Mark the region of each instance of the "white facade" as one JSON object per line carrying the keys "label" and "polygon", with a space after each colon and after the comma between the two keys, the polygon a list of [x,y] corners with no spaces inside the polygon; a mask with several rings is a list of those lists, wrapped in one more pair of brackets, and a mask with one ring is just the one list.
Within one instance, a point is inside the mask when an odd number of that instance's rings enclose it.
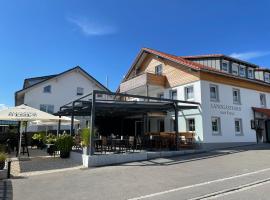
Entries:
{"label": "white facade", "polygon": [[[26,90],[19,91],[19,95],[21,96],[22,100],[19,101],[27,105],[40,110],[42,106],[49,106],[54,109],[49,111],[54,113],[59,111],[60,107],[70,102],[90,93],[94,90],[108,90],[94,79],[93,79],[80,68],[78,67],[73,69],[42,82],[25,89]],[[86,123],[85,121],[90,119],[81,120],[81,127],[84,127]],[[50,92],[44,92],[44,88],[50,85]],[[79,90],[84,92],[79,95],[77,94],[79,88],[84,88]],[[68,126],[62,126],[62,129],[66,129]],[[35,131],[35,129],[30,129],[30,131]],[[56,126],[50,128],[56,129]]]}
{"label": "white facade", "polygon": [[[266,98],[266,106],[270,104],[270,94],[254,90],[212,82],[200,80],[191,83],[164,90],[164,98],[170,98],[170,90],[177,90],[177,100],[187,100],[185,96],[185,88],[192,86],[193,88],[194,98],[188,100],[201,103],[199,109],[186,110],[179,113],[179,132],[184,132],[188,131],[187,119],[195,119],[195,130],[197,142],[208,143],[227,143],[256,142],[256,133],[254,129],[251,129],[251,122],[254,118],[252,107],[262,107],[260,100],[260,94],[265,94]],[[174,113],[169,113],[165,120],[165,131],[172,131],[173,129],[171,120],[174,119]],[[211,100],[210,95],[210,86],[215,85],[218,89],[218,101]],[[218,133],[214,133],[212,130],[212,117],[219,118],[220,122],[219,123],[220,129]],[[240,91],[240,104],[235,104],[233,101],[233,90],[236,89]],[[157,131],[157,121],[152,119],[151,122],[151,131]],[[240,132],[236,132],[235,120],[240,120]],[[152,94],[150,96],[155,96],[161,92],[160,90],[156,95]]]}

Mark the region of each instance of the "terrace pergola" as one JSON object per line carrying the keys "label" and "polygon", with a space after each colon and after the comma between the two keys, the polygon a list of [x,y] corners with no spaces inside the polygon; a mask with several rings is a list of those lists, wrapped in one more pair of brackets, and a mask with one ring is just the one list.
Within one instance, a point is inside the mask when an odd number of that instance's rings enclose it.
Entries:
{"label": "terrace pergola", "polygon": [[[74,116],[90,116],[90,130],[92,134],[95,129],[95,122],[98,117],[110,116],[112,117],[141,115],[146,120],[149,113],[161,113],[174,112],[174,116],[178,116],[179,111],[190,109],[197,109],[199,104],[198,102],[185,101],[169,99],[136,95],[127,94],[104,91],[93,90],[93,92],[80,98],[65,105],[61,107],[59,111],[56,115],[60,116],[71,116],[71,134],[75,133],[74,132]],[[176,136],[176,151],[179,143],[178,130],[178,117],[175,117],[174,123],[174,127]],[[90,144],[91,146],[89,154],[93,156],[94,150],[93,146],[94,136],[95,135],[91,134],[90,139]],[[61,121],[59,120],[58,128],[60,129]],[[144,126],[144,131],[145,131],[147,124],[146,122]]]}

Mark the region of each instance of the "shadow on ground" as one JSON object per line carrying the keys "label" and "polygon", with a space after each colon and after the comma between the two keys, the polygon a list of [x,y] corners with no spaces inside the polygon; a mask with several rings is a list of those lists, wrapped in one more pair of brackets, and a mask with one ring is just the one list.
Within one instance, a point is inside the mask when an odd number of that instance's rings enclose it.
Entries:
{"label": "shadow on ground", "polygon": [[226,148],[227,149],[213,150],[208,152],[192,154],[188,155],[184,155],[166,158],[158,158],[145,161],[129,163],[122,164],[122,166],[164,166],[175,165],[177,164],[190,162],[207,159],[216,157],[225,156],[229,154],[234,154],[252,150],[259,150],[257,151],[264,150],[270,150],[270,144],[257,144],[255,145],[251,145],[238,147]]}

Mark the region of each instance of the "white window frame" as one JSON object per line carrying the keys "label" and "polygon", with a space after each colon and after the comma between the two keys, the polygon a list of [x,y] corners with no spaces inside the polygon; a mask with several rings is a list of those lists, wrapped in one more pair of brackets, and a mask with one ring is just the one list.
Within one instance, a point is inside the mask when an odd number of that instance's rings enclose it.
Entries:
{"label": "white window frame", "polygon": [[[219,92],[218,85],[212,84],[211,84],[209,86],[210,97],[210,101],[213,101],[218,102],[219,100]],[[216,98],[213,98],[211,95],[211,88],[214,87],[216,92]]]}
{"label": "white window frame", "polygon": [[238,76],[239,74],[239,64],[233,63],[232,64],[232,74]]}
{"label": "white window frame", "polygon": [[[254,79],[254,70],[252,68],[248,68],[247,71],[247,77],[251,79]],[[250,77],[250,73],[251,71],[251,75]]]}
{"label": "white window frame", "polygon": [[160,65],[155,66],[155,74],[158,75],[162,75],[163,73],[163,68],[162,64],[158,64]]}
{"label": "white window frame", "polygon": [[[265,108],[267,104],[266,103],[266,94],[262,93],[258,94],[261,95],[259,96],[260,100],[260,104],[262,108],[263,106]],[[263,96],[264,97],[262,102],[262,98],[261,98]]]}
{"label": "white window frame", "polygon": [[[189,132],[195,132],[196,130],[196,125],[195,118],[187,118],[186,121],[186,131]],[[194,121],[194,123],[192,124],[190,124],[190,121]],[[190,130],[191,127],[192,130]],[[191,125],[193,126],[190,126]]]}
{"label": "white window frame", "polygon": [[[188,100],[186,101],[190,100],[194,100],[194,87],[195,86],[192,85],[184,87],[185,100]],[[191,89],[192,87],[192,92],[191,95],[192,93],[192,97],[188,97],[188,90]]]}
{"label": "white window frame", "polygon": [[[213,116],[212,118],[211,116],[211,125],[212,135],[221,135],[221,126],[220,117]],[[213,120],[217,120],[217,129],[219,130],[215,131],[213,129]]]}
{"label": "white window frame", "polygon": [[[46,104],[40,104],[40,110],[48,113],[53,114],[54,112],[54,105]],[[45,107],[45,109],[42,109],[42,107]],[[49,109],[50,108],[52,109]]]}
{"label": "white window frame", "polygon": [[[241,118],[235,118],[234,121],[235,135],[239,135],[237,136],[242,135],[243,135],[243,131],[242,120]],[[236,126],[236,122],[239,122],[239,127]],[[239,130],[240,131],[237,130],[238,128]]]}
{"label": "white window frame", "polygon": [[[221,69],[223,72],[227,72],[228,74],[229,70],[229,61],[223,60],[222,62]],[[225,71],[223,67],[224,67],[223,64],[226,64],[227,65],[227,69]]]}
{"label": "white window frame", "polygon": [[77,87],[77,96],[80,96],[84,95],[84,88],[80,87]]}
{"label": "white window frame", "polygon": [[[246,67],[242,65],[240,65],[239,68],[239,76],[244,77],[246,77]],[[243,69],[243,74],[241,74],[241,69]]]}
{"label": "white window frame", "polygon": [[[51,85],[46,85],[48,86],[43,87],[43,93],[51,93],[51,89],[52,89]],[[46,89],[49,88],[48,90]]]}
{"label": "white window frame", "polygon": [[[241,96],[240,89],[234,88],[232,89],[233,103],[234,104],[241,104]],[[237,102],[234,98],[234,92],[236,91],[238,95],[238,99]]]}

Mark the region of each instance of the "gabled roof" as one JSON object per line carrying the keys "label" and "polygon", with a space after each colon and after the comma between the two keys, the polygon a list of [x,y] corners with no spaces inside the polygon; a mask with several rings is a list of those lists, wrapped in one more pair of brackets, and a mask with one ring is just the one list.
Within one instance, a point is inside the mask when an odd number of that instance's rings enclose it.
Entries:
{"label": "gabled roof", "polygon": [[75,70],[80,70],[82,72],[91,79],[93,80],[101,87],[105,90],[107,91],[111,91],[107,88],[101,83],[92,76],[79,66],[77,66],[75,67],[58,74],[54,75],[40,77],[36,77],[27,79],[25,79],[25,81],[27,80],[40,79],[44,79],[41,81],[36,83],[22,89],[16,92],[15,95],[28,89],[40,84],[44,82],[60,76],[67,73],[72,71]]}
{"label": "gabled roof", "polygon": [[54,77],[58,75],[56,74],[57,75],[52,75],[37,77],[28,78],[24,80],[23,89],[32,85],[40,82]]}
{"label": "gabled roof", "polygon": [[[218,57],[223,56],[221,57],[230,58],[236,60],[239,62],[245,63],[245,61],[243,61],[221,54],[211,54],[199,56],[178,56],[166,53],[152,49],[148,48],[142,48],[139,53],[135,59],[135,60],[128,71],[126,75],[122,81],[123,82],[127,81],[128,78],[130,74],[140,60],[143,56],[145,54],[151,54],[159,57],[163,59],[166,59],[173,62],[189,68],[196,71],[203,71],[216,74],[223,75],[229,77],[246,80],[249,81],[259,83],[264,85],[268,85],[268,84],[260,80],[256,80],[246,79],[242,77],[235,76],[231,74],[222,71],[211,67],[206,66],[196,62],[192,61],[191,57],[203,57],[201,56],[212,57],[210,56]],[[249,65],[253,65],[257,70],[258,66],[248,63]],[[117,90],[119,93],[119,86]]]}
{"label": "gabled roof", "polygon": [[183,58],[183,57],[178,56],[170,54],[165,53],[163,52],[148,48],[142,48],[132,65],[128,72],[123,81],[126,80],[129,75],[143,54],[144,53],[149,53],[171,61],[187,67],[191,68],[195,70],[199,70],[204,69],[218,71],[214,69],[204,65],[194,62],[188,60]]}

